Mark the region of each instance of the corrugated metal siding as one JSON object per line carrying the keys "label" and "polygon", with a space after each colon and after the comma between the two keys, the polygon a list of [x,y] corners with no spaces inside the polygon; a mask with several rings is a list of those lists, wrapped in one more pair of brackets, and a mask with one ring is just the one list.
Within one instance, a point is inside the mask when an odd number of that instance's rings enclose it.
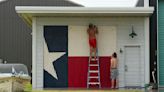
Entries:
{"label": "corrugated metal siding", "polygon": [[158,10],[159,8],[158,15],[159,13],[158,18],[158,29],[159,27],[158,32],[158,44],[159,48],[158,46],[159,50],[159,86],[164,86],[164,70],[163,72],[164,68],[164,1],[163,0],[159,0],[159,5]]}
{"label": "corrugated metal siding", "polygon": [[31,69],[32,61],[32,44],[31,27],[30,29],[17,14],[15,11],[15,6],[67,6],[65,7],[72,6],[81,6],[64,0],[8,0],[8,1],[0,3],[0,58],[7,61],[9,63],[22,63],[26,65],[27,65],[29,70]]}

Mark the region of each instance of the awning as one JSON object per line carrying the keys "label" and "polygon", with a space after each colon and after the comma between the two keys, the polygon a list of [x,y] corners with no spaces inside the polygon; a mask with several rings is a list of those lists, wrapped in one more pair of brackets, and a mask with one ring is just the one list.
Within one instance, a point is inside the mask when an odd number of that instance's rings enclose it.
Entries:
{"label": "awning", "polygon": [[42,6],[16,6],[15,8],[17,13],[30,25],[32,24],[32,17],[64,17],[71,17],[100,17],[117,16],[141,16],[146,17],[144,16],[149,16],[153,13],[154,9],[154,7],[122,7],[117,8],[105,7],[64,7]]}

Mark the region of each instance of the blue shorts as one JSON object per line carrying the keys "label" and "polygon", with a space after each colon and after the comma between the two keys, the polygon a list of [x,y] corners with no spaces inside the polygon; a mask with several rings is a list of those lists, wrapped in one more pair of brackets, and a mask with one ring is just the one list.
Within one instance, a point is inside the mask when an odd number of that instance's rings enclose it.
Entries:
{"label": "blue shorts", "polygon": [[110,78],[113,79],[117,79],[118,75],[118,69],[111,69],[110,76],[111,74]]}

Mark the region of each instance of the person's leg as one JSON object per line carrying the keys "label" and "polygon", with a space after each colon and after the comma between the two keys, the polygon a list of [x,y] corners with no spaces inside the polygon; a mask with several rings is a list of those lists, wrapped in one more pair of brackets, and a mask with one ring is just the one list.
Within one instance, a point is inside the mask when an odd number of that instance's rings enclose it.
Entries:
{"label": "person's leg", "polygon": [[96,61],[96,49],[95,47],[93,51],[94,53],[94,58]]}
{"label": "person's leg", "polygon": [[112,90],[114,88],[114,84],[113,73],[113,69],[111,69],[110,72],[111,86]]}
{"label": "person's leg", "polygon": [[92,48],[93,50],[92,45],[92,40],[89,39],[89,43],[90,51],[90,60],[92,56]]}
{"label": "person's leg", "polygon": [[119,82],[117,77],[116,82],[116,86],[115,87],[117,90],[118,86],[118,82]]}
{"label": "person's leg", "polygon": [[93,39],[93,43],[94,55],[95,61],[96,59],[97,46],[96,39]]}
{"label": "person's leg", "polygon": [[113,90],[114,86],[114,79],[112,79],[111,82],[111,87]]}
{"label": "person's leg", "polygon": [[92,58],[93,48],[94,47],[90,46],[90,60]]}
{"label": "person's leg", "polygon": [[116,69],[116,77],[115,75],[116,79],[116,84],[115,88],[118,88],[119,85],[117,84],[119,83],[118,76],[118,69]]}

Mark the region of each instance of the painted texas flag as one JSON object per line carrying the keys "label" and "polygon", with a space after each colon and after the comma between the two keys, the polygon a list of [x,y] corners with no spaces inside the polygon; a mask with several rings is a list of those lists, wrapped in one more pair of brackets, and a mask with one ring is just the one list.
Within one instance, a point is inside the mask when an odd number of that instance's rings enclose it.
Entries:
{"label": "painted texas flag", "polygon": [[[44,88],[85,88],[87,87],[87,83],[88,61],[89,52],[88,37],[86,32],[87,26],[72,26],[68,25],[70,26],[44,26],[44,55],[44,84]],[[99,31],[98,40],[98,46],[100,58],[100,74],[101,88],[109,88],[110,86],[110,57],[111,53],[115,51],[116,45],[116,31],[114,27],[110,27],[102,26],[104,27],[99,27],[100,33]]]}

